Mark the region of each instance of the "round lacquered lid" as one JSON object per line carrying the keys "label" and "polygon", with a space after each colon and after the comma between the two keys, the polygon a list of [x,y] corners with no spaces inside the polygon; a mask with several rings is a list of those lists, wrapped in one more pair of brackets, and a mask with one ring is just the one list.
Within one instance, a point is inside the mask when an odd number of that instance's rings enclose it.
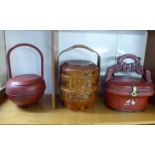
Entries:
{"label": "round lacquered lid", "polygon": [[71,60],[64,63],[66,64],[76,66],[88,66],[94,64],[93,62],[85,60]]}
{"label": "round lacquered lid", "polygon": [[107,88],[113,89],[116,90],[124,91],[130,89],[134,86],[138,87],[137,88],[137,89],[141,89],[145,91],[150,91],[151,89],[151,92],[154,88],[153,84],[149,82],[147,82],[143,79],[130,77],[121,77],[117,76],[119,77],[114,77],[110,80],[107,82],[106,82],[104,86]]}
{"label": "round lacquered lid", "polygon": [[10,79],[9,80],[7,83],[7,85],[22,86],[33,85],[38,83],[44,80],[38,75],[32,74],[24,74],[22,75],[15,76]]}
{"label": "round lacquered lid", "polygon": [[87,71],[92,70],[98,70],[98,69],[97,65],[90,61],[84,60],[69,60],[71,61],[67,61],[61,65],[61,69],[64,70],[62,69],[67,70],[77,70],[81,71],[81,69],[84,70],[89,70]]}

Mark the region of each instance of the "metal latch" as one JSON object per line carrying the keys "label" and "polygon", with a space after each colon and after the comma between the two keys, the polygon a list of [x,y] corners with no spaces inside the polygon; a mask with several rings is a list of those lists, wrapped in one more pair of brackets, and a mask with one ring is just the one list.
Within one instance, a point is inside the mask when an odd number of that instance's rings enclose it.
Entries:
{"label": "metal latch", "polygon": [[137,95],[137,87],[133,85],[132,88],[131,96],[136,97]]}

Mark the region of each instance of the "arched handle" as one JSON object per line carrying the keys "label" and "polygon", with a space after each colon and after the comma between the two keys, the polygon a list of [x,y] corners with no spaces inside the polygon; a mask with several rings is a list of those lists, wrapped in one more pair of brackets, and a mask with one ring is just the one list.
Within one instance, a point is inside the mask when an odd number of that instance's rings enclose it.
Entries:
{"label": "arched handle", "polygon": [[141,58],[136,56],[132,54],[127,54],[117,57],[117,64],[121,64],[125,62],[122,62],[126,59],[130,59],[129,58],[134,60],[136,64],[140,64],[141,60]]}
{"label": "arched handle", "polygon": [[[112,66],[108,68],[106,73],[104,82],[108,82],[110,79],[111,81],[111,79],[114,75],[115,69],[115,65]],[[146,82],[151,83],[152,83],[151,73],[152,72],[146,69],[144,69],[142,77]]]}
{"label": "arched handle", "polygon": [[[143,68],[142,65],[140,65],[141,58],[131,54],[127,54],[117,57],[117,64],[114,65],[108,68],[107,71],[105,78],[105,82],[109,81],[114,75],[114,73],[121,72],[136,72],[138,74],[142,75],[142,78],[148,82],[152,83],[151,77],[151,73],[150,71]],[[136,62],[132,63],[128,63],[130,64],[123,62],[123,61],[128,58],[132,59]]]}
{"label": "arched handle", "polygon": [[95,53],[97,56],[97,64],[99,71],[100,74],[100,57],[98,53],[94,50],[86,46],[81,44],[76,44],[78,45],[74,45],[70,47],[63,50],[58,56],[57,66],[59,67],[59,61],[60,57],[63,53],[71,50],[77,48],[81,48],[86,49],[90,51]]}
{"label": "arched handle", "polygon": [[28,43],[19,43],[21,44],[17,44],[8,50],[6,60],[7,58],[7,64],[8,70],[9,78],[12,78],[11,66],[10,61],[10,55],[12,51],[16,48],[23,46],[27,46],[32,48],[36,50],[39,54],[41,59],[41,77],[44,78],[44,62],[43,55],[40,49],[33,45]]}
{"label": "arched handle", "polygon": [[[141,76],[144,72],[144,70],[141,64],[140,65],[141,59],[141,58],[136,56],[132,54],[127,54],[117,57],[117,63],[114,67],[114,71],[115,73],[118,72],[136,72],[137,74],[141,74]],[[123,61],[126,59],[131,59],[135,61],[132,63],[127,63]]]}

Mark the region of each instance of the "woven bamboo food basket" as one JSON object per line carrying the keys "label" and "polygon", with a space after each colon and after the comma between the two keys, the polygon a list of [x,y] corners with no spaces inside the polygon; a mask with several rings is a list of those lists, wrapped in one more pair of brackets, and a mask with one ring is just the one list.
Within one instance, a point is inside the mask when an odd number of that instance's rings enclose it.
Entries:
{"label": "woven bamboo food basket", "polygon": [[96,96],[97,87],[98,79],[99,81],[100,63],[100,57],[97,52],[90,48],[84,45],[74,45],[64,50],[59,54],[58,59],[58,67],[59,65],[59,59],[61,55],[65,52],[72,50],[76,48],[82,48],[92,52],[96,53],[97,57],[97,65],[90,61],[84,60],[73,60],[67,61],[60,66],[60,96],[65,106],[72,110],[83,110],[92,106]]}

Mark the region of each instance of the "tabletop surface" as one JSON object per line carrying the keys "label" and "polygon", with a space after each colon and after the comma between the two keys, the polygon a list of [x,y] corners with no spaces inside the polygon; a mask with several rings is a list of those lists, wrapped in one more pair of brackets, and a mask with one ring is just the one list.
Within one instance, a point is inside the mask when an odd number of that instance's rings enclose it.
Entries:
{"label": "tabletop surface", "polygon": [[91,124],[124,124],[155,124],[155,104],[148,103],[147,107],[144,111],[140,112],[120,112],[109,109],[103,104],[103,101],[101,97],[97,97],[93,107],[90,109],[83,111],[72,111],[61,105],[59,103],[56,109],[52,109],[51,102],[51,96],[45,95],[40,101],[37,105],[24,109],[22,109],[18,107],[8,99],[1,104],[0,107],[0,124]]}

